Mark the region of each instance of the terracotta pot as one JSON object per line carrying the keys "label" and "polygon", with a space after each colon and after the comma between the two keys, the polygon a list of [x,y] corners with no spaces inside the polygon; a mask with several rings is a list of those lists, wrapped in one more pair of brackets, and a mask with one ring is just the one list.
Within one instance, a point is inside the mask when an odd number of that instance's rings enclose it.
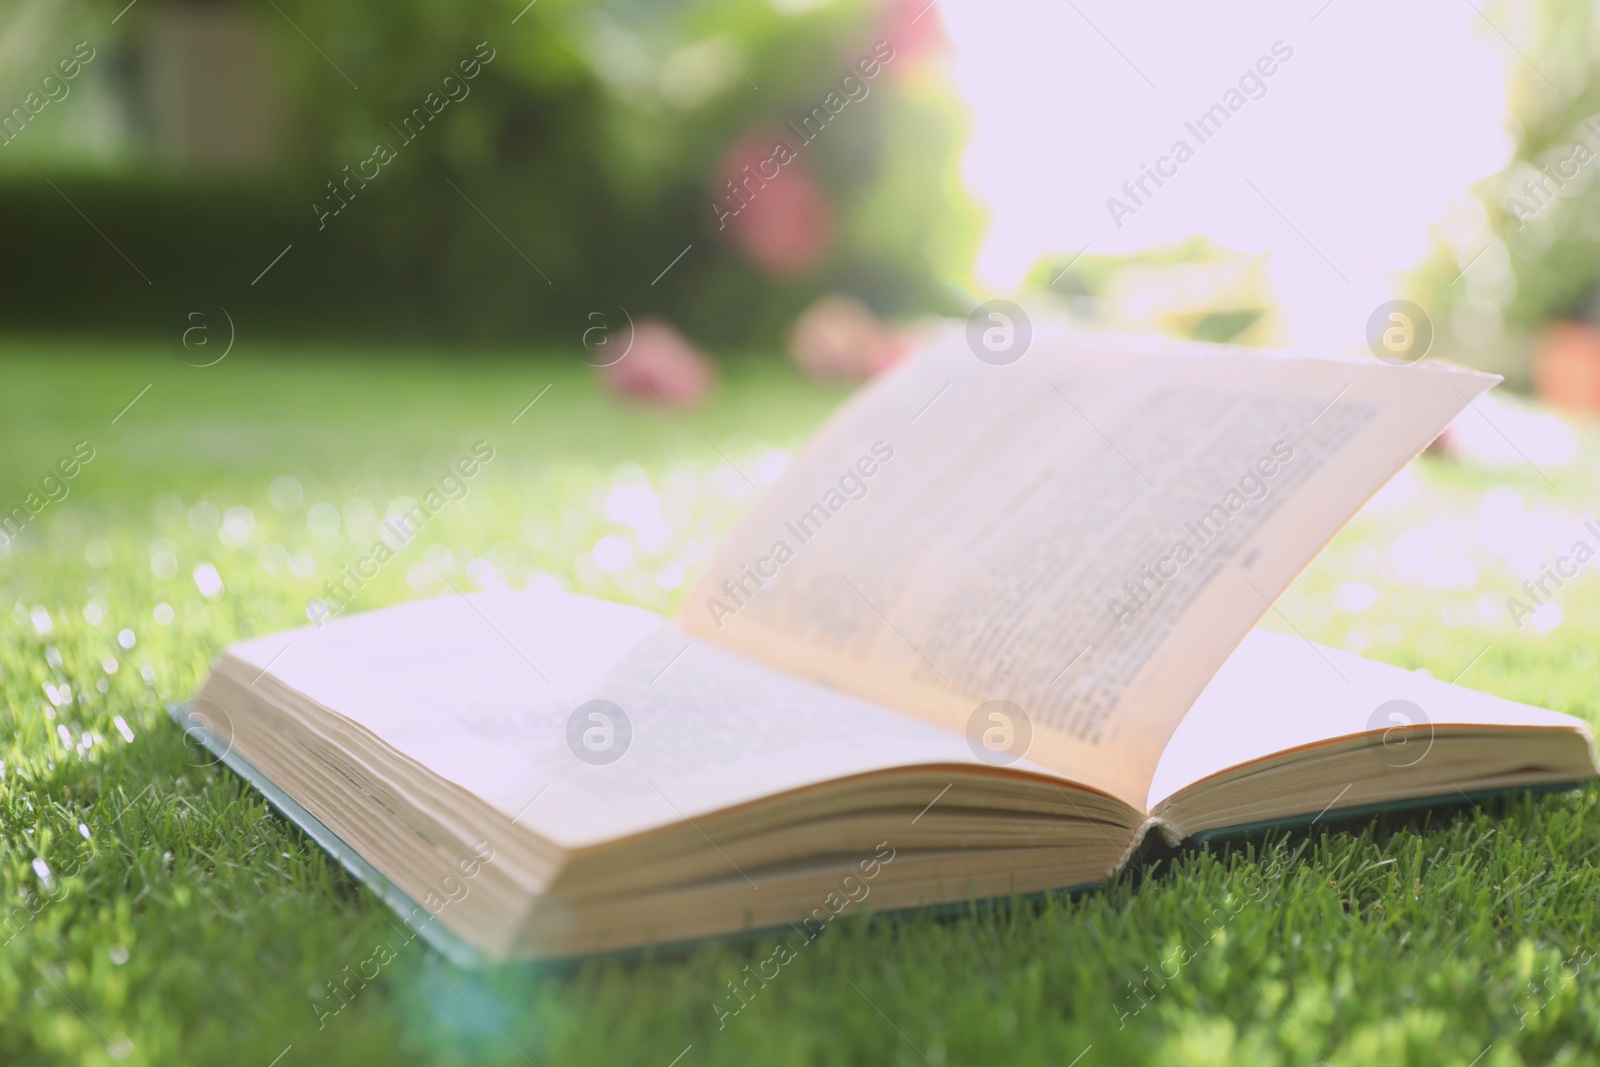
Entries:
{"label": "terracotta pot", "polygon": [[1546,402],[1565,410],[1589,414],[1600,413],[1600,326],[1586,322],[1562,321],[1547,325],[1538,338],[1533,368],[1536,394]]}

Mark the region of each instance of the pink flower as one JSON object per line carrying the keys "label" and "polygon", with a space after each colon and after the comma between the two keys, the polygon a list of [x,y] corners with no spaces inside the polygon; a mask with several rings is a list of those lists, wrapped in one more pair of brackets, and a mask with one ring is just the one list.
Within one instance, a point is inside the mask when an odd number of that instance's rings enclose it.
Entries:
{"label": "pink flower", "polygon": [[835,213],[804,159],[805,144],[776,127],[751,130],[730,146],[716,169],[716,184],[712,190],[719,229],[725,230],[739,249],[761,269],[773,275],[791,276],[807,272],[823,258],[832,244]]}
{"label": "pink flower", "polygon": [[637,324],[631,344],[624,356],[611,365],[600,368],[602,380],[614,393],[639,400],[670,403],[682,406],[695,406],[707,398],[716,384],[716,371],[710,360],[671,325],[659,320],[644,320]]}
{"label": "pink flower", "polygon": [[916,338],[912,331],[898,330],[882,322],[857,300],[845,295],[834,294],[819,298],[797,319],[790,337],[790,352],[798,366],[811,378],[822,380],[862,381],[875,376],[895,363],[914,345]]}
{"label": "pink flower", "polygon": [[921,59],[939,54],[946,50],[948,42],[937,3],[929,0],[883,0],[873,39],[887,41],[893,50],[893,59],[885,65],[894,77],[899,77],[906,73]]}

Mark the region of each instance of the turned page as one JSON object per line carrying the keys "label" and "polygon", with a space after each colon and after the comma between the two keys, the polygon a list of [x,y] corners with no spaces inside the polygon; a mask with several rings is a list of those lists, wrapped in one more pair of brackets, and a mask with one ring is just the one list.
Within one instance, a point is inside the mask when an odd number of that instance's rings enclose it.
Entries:
{"label": "turned page", "polygon": [[963,331],[952,330],[852,399],[813,440],[721,549],[682,608],[685,628],[792,672],[967,735],[976,752],[1000,763],[1020,755],[1143,810],[1156,764],[1181,717],[1234,648],[1297,574],[1358,508],[1496,378],[1437,364],[1393,365],[1370,359],[1317,358],[1240,348],[1121,341],[1040,330],[1021,359],[999,366],[976,359]]}

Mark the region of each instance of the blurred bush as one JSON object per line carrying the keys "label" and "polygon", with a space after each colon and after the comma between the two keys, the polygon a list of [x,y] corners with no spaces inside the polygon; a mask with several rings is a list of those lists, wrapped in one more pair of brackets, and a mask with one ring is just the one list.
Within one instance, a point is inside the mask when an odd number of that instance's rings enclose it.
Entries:
{"label": "blurred bush", "polygon": [[[18,4],[0,35],[0,108],[21,107],[80,41],[94,51],[60,102],[50,103],[0,148],[0,222],[16,272],[0,293],[0,323],[29,329],[165,330],[197,298],[223,304],[249,333],[393,336],[559,342],[577,337],[588,309],[613,305],[671,320],[701,342],[721,346],[770,344],[816,294],[844,289],[887,316],[953,309],[945,279],[965,281],[976,245],[978,221],[955,175],[962,119],[940,76],[937,12],[893,0],[825,2],[490,0],[187,2],[142,0],[111,22],[103,9],[60,1]],[[819,254],[790,267],[753,255],[748,227],[719,226],[741,147],[781,136],[798,158],[752,197],[769,205],[768,245],[820,234]],[[780,210],[805,183],[821,193],[798,219]],[[868,80],[857,66],[881,41],[893,56]],[[829,120],[807,144],[799,123],[820,106]],[[258,283],[251,282],[288,245],[293,247]]]}
{"label": "blurred bush", "polygon": [[1126,255],[1077,254],[1046,257],[1030,272],[1023,289],[1034,303],[1050,308],[1080,328],[1130,333],[1165,334],[1195,341],[1249,345],[1282,344],[1276,306],[1263,265],[1265,257],[1234,253],[1201,236],[1167,247]]}
{"label": "blurred bush", "polygon": [[1600,320],[1600,159],[1600,121],[1600,82],[1596,51],[1596,12],[1589,0],[1538,0],[1531,4],[1503,1],[1485,8],[1492,27],[1508,27],[1524,45],[1507,59],[1512,157],[1509,167],[1478,184],[1474,200],[1439,225],[1436,252],[1413,280],[1417,298],[1429,309],[1442,336],[1442,347],[1466,361],[1507,375],[1513,385],[1529,385],[1530,345],[1547,324],[1559,320]]}

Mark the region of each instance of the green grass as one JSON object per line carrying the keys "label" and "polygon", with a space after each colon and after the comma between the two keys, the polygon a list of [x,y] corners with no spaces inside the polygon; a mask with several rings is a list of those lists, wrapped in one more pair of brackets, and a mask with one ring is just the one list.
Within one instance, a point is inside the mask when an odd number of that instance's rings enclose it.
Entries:
{"label": "green grass", "polygon": [[[1255,841],[1226,851],[1187,851],[1095,894],[939,919],[843,923],[807,947],[723,1027],[731,983],[773,952],[774,940],[628,964],[598,961],[562,971],[461,972],[398,934],[392,915],[238,781],[185,741],[162,707],[191,693],[225,642],[302,623],[306,602],[398,498],[419,493],[479,438],[497,451],[468,494],[361,593],[358,609],[477,585],[550,583],[665,611],[749,498],[718,450],[747,471],[769,471],[839,400],[774,364],[741,364],[715,403],[690,417],[614,405],[579,366],[506,355],[463,365],[434,355],[238,350],[216,368],[190,369],[158,348],[11,341],[0,346],[0,507],[11,507],[81,440],[96,456],[0,559],[0,924],[0,1056],[0,1063],[439,1064],[1081,1064],[1514,1064],[1592,1062],[1600,1052],[1600,827],[1592,789]],[[1511,697],[1594,719],[1600,588],[1591,567],[1561,593],[1561,623],[1548,632],[1512,628],[1503,601],[1551,555],[1516,561],[1485,543],[1483,532],[1520,508],[1538,528],[1589,508],[1597,441],[1585,436],[1583,458],[1543,477],[1524,466],[1489,471],[1425,461],[1389,505],[1360,516],[1289,593],[1273,623],[1413,668]],[[606,514],[611,491],[650,480],[671,536],[652,539]],[[386,942],[396,955],[338,1014],[320,1020],[313,1005]],[[633,564],[603,572],[589,550],[608,534],[638,541]],[[339,509],[339,529],[313,533],[307,512],[320,503]],[[208,600],[193,574],[214,565],[226,589]],[[1404,530],[1425,531],[1392,553]]]}

